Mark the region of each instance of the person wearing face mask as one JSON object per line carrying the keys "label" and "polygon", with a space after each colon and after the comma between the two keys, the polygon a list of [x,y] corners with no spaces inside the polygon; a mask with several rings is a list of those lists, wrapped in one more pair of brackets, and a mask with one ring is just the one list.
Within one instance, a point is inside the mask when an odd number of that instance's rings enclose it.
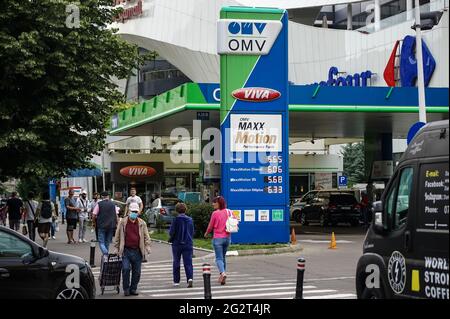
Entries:
{"label": "person wearing face mask", "polygon": [[[150,253],[150,238],[147,226],[145,222],[139,216],[140,208],[138,203],[131,203],[129,206],[129,212],[127,216],[121,219],[117,227],[114,240],[115,253],[122,258],[123,291],[125,296],[138,296],[137,288],[141,274],[141,264],[146,254]],[[130,272],[131,274],[131,283],[130,280]]]}

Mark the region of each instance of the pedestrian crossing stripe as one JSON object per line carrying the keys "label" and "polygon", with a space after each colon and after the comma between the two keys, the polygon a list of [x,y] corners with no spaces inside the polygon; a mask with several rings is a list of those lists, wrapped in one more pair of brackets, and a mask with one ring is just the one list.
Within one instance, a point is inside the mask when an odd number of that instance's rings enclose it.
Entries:
{"label": "pedestrian crossing stripe", "polygon": [[[238,285],[240,284],[234,285],[230,285],[218,287],[212,287],[212,290],[216,290],[219,288],[223,289],[238,288],[259,287],[263,287],[267,286],[270,287],[286,285],[286,283],[271,283],[269,284],[258,284]],[[146,290],[141,288],[141,292],[144,293],[166,292],[170,291],[174,292],[175,291],[179,291],[177,292],[182,293],[185,291],[199,290],[203,290],[205,288],[201,287],[198,287],[194,288],[180,288],[158,289],[154,289]],[[314,286],[305,286],[302,288],[307,289],[317,288]],[[289,285],[289,290],[291,287],[291,285]],[[266,289],[268,288],[263,288]]]}

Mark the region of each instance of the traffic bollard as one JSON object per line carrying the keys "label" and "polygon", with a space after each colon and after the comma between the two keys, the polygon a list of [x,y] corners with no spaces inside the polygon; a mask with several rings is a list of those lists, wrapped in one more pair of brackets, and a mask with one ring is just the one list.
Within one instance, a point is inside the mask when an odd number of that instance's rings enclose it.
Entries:
{"label": "traffic bollard", "polygon": [[96,267],[95,264],[95,254],[96,242],[93,240],[91,240],[90,247],[90,266],[92,267]]}
{"label": "traffic bollard", "polygon": [[297,277],[296,290],[296,294],[294,299],[303,299],[303,286],[305,267],[305,259],[303,258],[298,258],[297,267]]}
{"label": "traffic bollard", "polygon": [[211,275],[211,267],[209,263],[204,263],[203,266],[203,271],[204,291],[204,298],[207,299],[212,299],[211,288],[211,281],[210,283]]}

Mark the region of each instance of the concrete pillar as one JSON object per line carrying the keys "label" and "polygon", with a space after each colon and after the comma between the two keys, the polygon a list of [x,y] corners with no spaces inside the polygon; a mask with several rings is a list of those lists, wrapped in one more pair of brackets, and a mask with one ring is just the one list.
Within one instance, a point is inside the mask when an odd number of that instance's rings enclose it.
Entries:
{"label": "concrete pillar", "polygon": [[350,3],[351,4],[347,4],[347,30],[352,30],[352,15],[353,17],[352,10],[352,4]]}
{"label": "concrete pillar", "polygon": [[372,165],[374,161],[384,161],[393,160],[393,154],[392,133],[383,133],[379,134],[369,133],[364,134],[364,141],[365,151],[364,149],[365,157],[365,174],[367,181],[371,175]]}
{"label": "concrete pillar", "polygon": [[381,7],[380,0],[375,0],[374,3],[375,7],[374,10],[375,18],[374,16],[375,22],[375,31],[379,31],[380,29],[381,11]]}
{"label": "concrete pillar", "polygon": [[406,0],[406,8],[407,16],[407,20],[412,20],[414,15],[413,12],[413,0]]}

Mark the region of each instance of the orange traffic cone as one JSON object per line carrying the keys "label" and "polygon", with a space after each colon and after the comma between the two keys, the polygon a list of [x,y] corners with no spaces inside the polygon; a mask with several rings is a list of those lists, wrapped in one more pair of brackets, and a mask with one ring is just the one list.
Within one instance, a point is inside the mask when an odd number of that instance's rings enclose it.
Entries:
{"label": "orange traffic cone", "polygon": [[297,243],[296,236],[294,228],[292,228],[291,237],[291,244],[296,245]]}
{"label": "orange traffic cone", "polygon": [[332,232],[332,235],[330,244],[329,249],[337,249],[336,239],[335,236],[334,232]]}

